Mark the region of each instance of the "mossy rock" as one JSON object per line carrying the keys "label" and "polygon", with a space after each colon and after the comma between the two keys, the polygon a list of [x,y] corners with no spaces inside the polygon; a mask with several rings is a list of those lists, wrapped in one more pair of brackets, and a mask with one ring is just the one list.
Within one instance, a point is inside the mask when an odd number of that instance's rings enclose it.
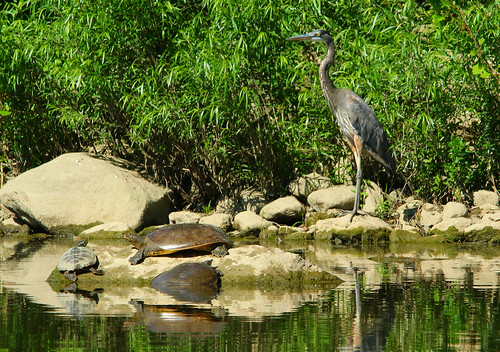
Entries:
{"label": "mossy rock", "polygon": [[93,227],[104,224],[101,222],[95,222],[90,224],[82,225],[72,225],[60,226],[52,227],[51,229],[51,233],[61,237],[70,237],[79,234],[84,231]]}
{"label": "mossy rock", "polygon": [[265,273],[257,276],[235,275],[225,274],[222,278],[222,288],[226,287],[252,289],[257,287],[262,290],[270,290],[283,289],[289,292],[295,292],[314,287],[333,288],[344,282],[341,279],[327,272],[307,272],[301,271],[281,272],[274,268],[272,273]]}
{"label": "mossy rock", "polygon": [[296,231],[298,232],[293,232],[286,235],[284,238],[287,241],[308,241],[312,239],[312,234],[307,232],[301,231]]}
{"label": "mossy rock", "polygon": [[495,229],[489,226],[487,226],[480,230],[476,230],[468,232],[464,236],[466,241],[469,242],[479,243],[500,244],[500,229]]}
{"label": "mossy rock", "polygon": [[330,240],[340,244],[374,243],[388,242],[390,237],[391,230],[387,229],[366,229],[362,227],[352,228],[354,229],[344,230],[333,230],[329,231],[317,232],[313,235],[315,240]]}
{"label": "mossy rock", "polygon": [[264,239],[271,238],[275,238],[278,234],[278,228],[274,227],[270,227],[266,229],[262,229],[264,230],[260,231],[259,238]]}
{"label": "mossy rock", "polygon": [[330,211],[326,212],[318,212],[310,213],[305,219],[304,225],[307,227],[311,226],[317,223],[317,221],[337,217],[344,211],[335,209],[331,209]]}

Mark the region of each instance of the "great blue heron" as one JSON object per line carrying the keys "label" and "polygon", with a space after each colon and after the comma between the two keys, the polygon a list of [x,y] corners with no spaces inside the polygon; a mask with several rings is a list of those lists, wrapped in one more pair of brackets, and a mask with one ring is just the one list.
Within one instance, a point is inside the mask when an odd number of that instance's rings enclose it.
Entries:
{"label": "great blue heron", "polygon": [[396,168],[396,162],[389,150],[390,146],[382,126],[371,108],[360,96],[348,89],[339,89],[333,83],[329,75],[329,69],[335,59],[335,48],[333,38],[326,30],[320,29],[304,34],[285,39],[292,41],[312,41],[325,43],[327,50],[327,54],[320,64],[319,73],[323,94],[349,146],[354,154],[357,168],[356,181],[356,193],[354,207],[350,219],[351,223],[354,215],[358,214],[360,191],[362,178],[361,155],[369,155],[384,165],[388,172],[394,173]]}

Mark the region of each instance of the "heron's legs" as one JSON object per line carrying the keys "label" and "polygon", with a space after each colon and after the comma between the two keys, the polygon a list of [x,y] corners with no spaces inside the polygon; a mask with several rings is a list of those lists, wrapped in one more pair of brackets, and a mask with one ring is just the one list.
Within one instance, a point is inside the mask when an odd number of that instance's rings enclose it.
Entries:
{"label": "heron's legs", "polygon": [[361,155],[356,152],[355,153],[354,152],[357,169],[356,180],[356,192],[354,205],[352,213],[350,218],[350,222],[352,222],[353,217],[357,214],[358,214],[360,199],[360,195],[362,179],[362,178]]}

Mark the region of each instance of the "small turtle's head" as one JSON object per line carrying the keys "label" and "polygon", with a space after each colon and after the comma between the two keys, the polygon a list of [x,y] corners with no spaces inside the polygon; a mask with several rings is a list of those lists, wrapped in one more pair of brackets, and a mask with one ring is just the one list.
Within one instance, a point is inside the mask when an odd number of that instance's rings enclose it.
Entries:
{"label": "small turtle's head", "polygon": [[76,247],[85,247],[88,243],[88,238],[86,238],[78,242],[75,246]]}

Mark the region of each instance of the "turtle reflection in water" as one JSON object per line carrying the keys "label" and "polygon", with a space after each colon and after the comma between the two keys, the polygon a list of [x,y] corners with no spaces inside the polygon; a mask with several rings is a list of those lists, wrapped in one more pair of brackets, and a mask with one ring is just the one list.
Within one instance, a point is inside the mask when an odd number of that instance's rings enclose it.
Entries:
{"label": "turtle reflection in water", "polygon": [[163,273],[155,277],[151,282],[152,287],[161,292],[166,293],[173,297],[179,301],[185,301],[197,303],[201,303],[208,302],[217,297],[221,284],[220,278],[223,274],[218,270],[211,266],[212,260],[199,263],[184,263],[176,266],[170,270]]}
{"label": "turtle reflection in water", "polygon": [[75,246],[64,253],[59,261],[57,265],[57,269],[62,272],[67,279],[73,282],[77,282],[77,274],[78,274],[90,271],[96,275],[101,275],[105,274],[102,270],[98,270],[99,262],[97,257],[93,250],[86,247],[89,239],[85,239],[78,242]]}
{"label": "turtle reflection in water", "polygon": [[228,248],[232,247],[233,243],[226,235],[224,231],[215,226],[206,224],[191,223],[187,224],[175,224],[162,227],[145,236],[140,236],[126,233],[125,238],[132,242],[134,247],[138,249],[137,253],[128,260],[133,265],[141,263],[146,257],[163,255],[190,249],[200,251],[212,252],[215,256],[222,256],[226,254]]}

